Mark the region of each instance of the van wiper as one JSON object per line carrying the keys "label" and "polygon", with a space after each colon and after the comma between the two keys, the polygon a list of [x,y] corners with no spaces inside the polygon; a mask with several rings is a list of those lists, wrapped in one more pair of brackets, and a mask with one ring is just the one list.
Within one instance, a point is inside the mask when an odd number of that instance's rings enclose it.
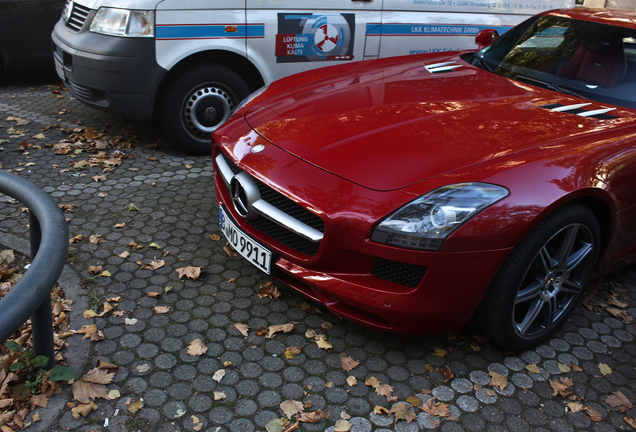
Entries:
{"label": "van wiper", "polygon": [[575,92],[565,88],[561,87],[556,84],[522,75],[517,74],[515,79],[527,81],[536,84],[543,86],[545,88],[549,89],[566,94],[574,96],[585,99],[589,99]]}

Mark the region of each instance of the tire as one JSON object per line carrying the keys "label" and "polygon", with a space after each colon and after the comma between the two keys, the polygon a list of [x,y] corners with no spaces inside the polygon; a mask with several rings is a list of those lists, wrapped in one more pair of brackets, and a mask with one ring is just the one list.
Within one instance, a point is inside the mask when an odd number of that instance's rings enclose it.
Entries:
{"label": "tire", "polygon": [[250,92],[249,87],[237,73],[224,66],[213,64],[201,64],[190,68],[184,73],[178,76],[168,87],[163,101],[160,118],[164,131],[171,142],[188,153],[198,155],[211,155],[211,133],[226,121],[233,110]]}
{"label": "tire", "polygon": [[600,240],[600,229],[597,219],[589,208],[576,204],[571,204],[558,209],[547,217],[537,226],[516,246],[500,269],[476,312],[475,321],[480,331],[500,346],[514,350],[524,350],[534,347],[549,338],[567,319],[579,302],[593,274],[599,256]]}

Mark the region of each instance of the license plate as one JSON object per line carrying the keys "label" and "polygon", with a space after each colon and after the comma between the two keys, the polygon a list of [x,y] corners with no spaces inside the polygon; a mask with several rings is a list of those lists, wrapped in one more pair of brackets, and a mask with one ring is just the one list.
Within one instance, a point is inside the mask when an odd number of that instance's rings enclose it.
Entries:
{"label": "license plate", "polygon": [[63,80],[65,79],[65,71],[63,66],[59,61],[55,60],[55,65],[56,71],[59,77]]}
{"label": "license plate", "polygon": [[233,223],[232,219],[228,217],[223,208],[219,207],[219,224],[225,236],[236,252],[242,256],[258,268],[268,274],[271,274],[271,268],[272,252],[262,245],[252,239]]}

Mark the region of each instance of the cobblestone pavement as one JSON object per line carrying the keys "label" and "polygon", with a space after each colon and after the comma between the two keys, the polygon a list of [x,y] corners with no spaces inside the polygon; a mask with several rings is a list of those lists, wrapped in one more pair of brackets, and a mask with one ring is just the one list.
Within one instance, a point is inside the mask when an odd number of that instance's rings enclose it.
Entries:
{"label": "cobblestone pavement", "polygon": [[[636,314],[636,267],[630,267],[596,281],[594,311],[581,307],[551,341],[525,353],[506,352],[470,334],[406,337],[383,334],[340,319],[313,303],[307,310],[306,299],[281,285],[281,298],[258,297],[258,290],[268,278],[239,257],[231,257],[223,250],[224,242],[210,238],[218,229],[211,157],[191,157],[163,144],[152,124],[130,122],[82,106],[52,78],[23,81],[15,79],[0,83],[0,141],[1,167],[37,184],[62,204],[76,205],[67,214],[71,236],[84,236],[70,247],[68,268],[77,276],[78,300],[73,304],[72,329],[95,323],[106,339],[90,344],[88,356],[82,357],[78,370],[84,374],[101,359],[120,366],[110,389],[119,389],[121,397],[112,401],[97,399],[98,410],[76,421],[65,406],[53,415],[53,423],[44,430],[110,431],[264,431],[267,423],[284,416],[280,403],[290,400],[303,401],[306,411],[324,411],[331,416],[316,423],[300,423],[299,430],[333,432],[342,412],[351,417],[352,431],[414,431],[432,429],[447,431],[516,431],[633,430],[624,418],[636,418],[636,408],[609,405],[606,398],[619,391],[636,404],[636,327],[627,321]],[[19,203],[0,197],[0,244],[8,236],[28,238],[27,218]],[[88,305],[115,296],[122,296],[114,311],[125,313],[85,319],[80,314]],[[292,332],[257,336],[257,329],[293,322]],[[409,423],[376,408],[408,408],[415,418]],[[189,266],[205,267],[197,281],[180,276],[175,270]],[[426,402],[434,396],[433,415],[406,402],[413,395]],[[305,334],[309,329],[325,336],[334,348],[324,350]],[[392,387],[391,400],[365,381],[372,377]],[[613,295],[627,304],[616,317],[605,308]],[[52,146],[73,137],[78,140],[67,154],[56,154]],[[202,355],[188,355],[189,344],[199,338],[208,350]],[[342,352],[360,363],[346,372],[339,361]],[[143,409],[131,415],[127,403],[143,398]],[[250,326],[247,338],[234,325],[239,323]],[[287,347],[300,347],[300,354],[285,356]],[[106,152],[113,164],[100,159],[99,152]],[[91,266],[102,266],[100,274],[88,272]],[[553,389],[559,382],[568,399]],[[169,312],[160,314],[156,306],[169,306]],[[507,379],[497,386],[496,373]],[[24,126],[9,116],[30,121]],[[68,338],[76,343],[81,334]]]}

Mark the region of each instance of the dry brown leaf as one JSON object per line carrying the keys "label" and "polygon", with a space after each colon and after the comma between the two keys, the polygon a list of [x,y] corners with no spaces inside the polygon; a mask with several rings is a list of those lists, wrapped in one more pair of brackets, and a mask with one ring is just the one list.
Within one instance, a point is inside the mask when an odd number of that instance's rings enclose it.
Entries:
{"label": "dry brown leaf", "polygon": [[155,306],[154,308],[156,312],[156,313],[161,314],[167,313],[170,311],[171,307],[169,306]]}
{"label": "dry brown leaf", "polygon": [[454,376],[452,372],[448,366],[444,367],[445,368],[440,369],[440,371],[444,377],[444,382],[446,383],[451,380]]}
{"label": "dry brown leaf", "polygon": [[75,407],[71,410],[73,418],[79,421],[80,417],[80,416],[85,417],[92,412],[97,409],[97,405],[93,402],[89,402],[91,403],[82,404]]}
{"label": "dry brown leaf", "polygon": [[385,385],[378,385],[375,389],[375,390],[378,395],[386,397],[390,397],[393,391],[393,387],[387,384],[383,384]]}
{"label": "dry brown leaf", "polygon": [[556,380],[554,380],[550,379],[549,381],[552,388],[554,392],[553,392],[552,396],[561,395],[562,397],[566,397],[569,396],[570,392],[568,392],[568,386],[563,383]]}
{"label": "dry brown leaf", "polygon": [[601,373],[605,376],[612,373],[612,369],[606,364],[602,363],[598,363],[600,364],[598,365]]}
{"label": "dry brown leaf", "polygon": [[97,384],[107,384],[111,383],[115,375],[116,370],[105,369],[97,367],[91,370],[84,375],[81,380],[92,383]]}
{"label": "dry brown leaf", "polygon": [[220,369],[215,372],[213,376],[213,380],[220,382],[225,375],[226,375],[226,371],[224,369]]}
{"label": "dry brown leaf", "polygon": [[332,344],[326,340],[326,336],[322,335],[318,335],[317,337],[316,335],[316,342],[319,348],[327,350],[334,348]]}
{"label": "dry brown leaf", "polygon": [[416,415],[408,409],[406,405],[402,403],[398,403],[391,409],[390,413],[394,414],[394,423],[397,423],[398,420],[406,420],[408,424],[415,419],[416,419]]}
{"label": "dry brown leaf", "polygon": [[194,339],[189,345],[187,351],[188,354],[198,356],[202,355],[206,353],[208,349],[203,342],[199,339]]}
{"label": "dry brown leaf", "polygon": [[147,295],[148,297],[155,298],[159,297],[162,294],[159,292],[148,292]]}
{"label": "dry brown leaf", "polygon": [[268,281],[264,283],[259,287],[258,295],[260,298],[269,297],[275,299],[280,298],[281,294],[277,286],[272,281]]}
{"label": "dry brown leaf", "polygon": [[412,405],[410,406],[417,407],[421,407],[423,403],[422,399],[418,397],[414,396],[409,396],[411,397],[407,397],[406,401]]}
{"label": "dry brown leaf", "polygon": [[494,387],[499,387],[502,391],[508,386],[508,382],[507,378],[496,372],[492,371],[488,373],[491,377],[490,385]]}
{"label": "dry brown leaf", "polygon": [[597,411],[592,408],[589,408],[588,406],[587,411],[588,415],[592,421],[599,422],[601,422],[603,419],[602,415]]}
{"label": "dry brown leaf", "polygon": [[344,419],[340,419],[338,420],[337,420],[333,430],[335,431],[333,432],[349,432],[353,426],[348,420]]}
{"label": "dry brown leaf", "polygon": [[580,412],[587,409],[584,405],[579,402],[569,402],[566,404],[572,413]]}
{"label": "dry brown leaf", "polygon": [[266,337],[267,338],[272,338],[276,333],[281,332],[288,333],[292,331],[294,327],[294,324],[288,323],[289,324],[275,325],[268,327],[268,333]]}
{"label": "dry brown leaf", "polygon": [[294,415],[302,413],[304,410],[304,406],[302,402],[293,400],[287,400],[282,402],[279,406],[283,412],[287,417],[290,421]]}
{"label": "dry brown leaf", "polygon": [[189,266],[187,267],[180,268],[175,270],[178,274],[180,279],[184,276],[188,278],[197,281],[201,273],[201,270],[205,268],[206,267],[201,267]]}
{"label": "dry brown leaf", "polygon": [[629,424],[632,428],[636,429],[636,420],[632,418],[625,416],[624,419],[625,422]]}
{"label": "dry brown leaf", "polygon": [[299,414],[296,418],[299,422],[310,423],[318,423],[322,419],[328,419],[330,414],[319,410],[314,412],[304,412]]}
{"label": "dry brown leaf", "polygon": [[530,364],[525,366],[525,368],[532,373],[539,374],[540,372],[540,371],[539,367],[535,364]]}
{"label": "dry brown leaf", "polygon": [[79,402],[83,404],[89,404],[91,401],[91,399],[101,398],[108,399],[108,392],[106,386],[102,384],[96,384],[88,382],[82,380],[78,380],[72,384],[71,389],[73,393],[73,398]]}
{"label": "dry brown leaf", "polygon": [[341,366],[345,371],[349,371],[353,369],[359,365],[360,363],[356,361],[352,358],[348,356],[344,353],[340,353],[339,358]]}
{"label": "dry brown leaf", "polygon": [[143,408],[143,401],[139,400],[136,400],[128,404],[128,411],[133,414],[134,414]]}
{"label": "dry brown leaf", "polygon": [[84,339],[90,338],[93,334],[95,334],[98,332],[97,327],[94,323],[90,325],[84,325],[83,327],[76,331],[76,333],[84,334],[83,340]]}
{"label": "dry brown leaf", "polygon": [[248,335],[249,326],[245,324],[240,323],[236,323],[238,324],[235,324],[235,328],[245,337],[249,336]]}
{"label": "dry brown leaf", "polygon": [[346,383],[350,386],[352,387],[357,385],[357,380],[354,376],[350,376],[346,379]]}
{"label": "dry brown leaf", "polygon": [[619,407],[621,413],[622,413],[629,409],[633,407],[631,402],[622,392],[618,391],[611,394],[611,395],[604,399],[605,403],[615,408]]}
{"label": "dry brown leaf", "polygon": [[370,377],[372,378],[366,379],[365,384],[374,388],[374,389],[378,387],[381,384],[379,380],[375,377]]}
{"label": "dry brown leaf", "polygon": [[374,414],[381,415],[379,414],[383,414],[389,416],[391,415],[390,411],[387,408],[377,405],[374,408]]}

